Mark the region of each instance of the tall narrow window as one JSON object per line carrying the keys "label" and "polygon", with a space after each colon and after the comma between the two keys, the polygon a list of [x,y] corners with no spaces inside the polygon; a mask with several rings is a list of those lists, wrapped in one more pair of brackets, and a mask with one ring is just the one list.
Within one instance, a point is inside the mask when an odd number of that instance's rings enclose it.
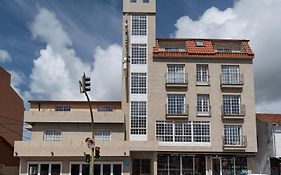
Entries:
{"label": "tall narrow window", "polygon": [[141,135],[145,135],[146,134],[147,124],[146,107],[146,102],[144,101],[132,101],[131,104],[131,134]]}
{"label": "tall narrow window", "polygon": [[222,111],[224,115],[236,115],[241,114],[240,103],[240,96],[238,95],[224,95],[223,98],[223,111]]}
{"label": "tall narrow window", "polygon": [[227,145],[242,145],[241,129],[241,125],[225,125],[224,128],[224,144]]}
{"label": "tall narrow window", "polygon": [[146,73],[132,73],[131,76],[131,93],[134,94],[146,94]]}
{"label": "tall narrow window", "polygon": [[237,66],[222,66],[222,73],[221,78],[222,84],[240,84],[239,67]]}
{"label": "tall narrow window", "polygon": [[185,108],[187,108],[185,104],[185,99],[184,101],[185,96],[183,95],[168,95],[168,101],[167,110],[167,114],[172,115],[178,115],[187,114],[187,109]]}
{"label": "tall narrow window", "polygon": [[209,101],[209,96],[207,95],[197,95],[197,115],[209,115],[210,108]]}
{"label": "tall narrow window", "polygon": [[199,64],[201,65],[196,65],[196,74],[197,84],[208,84],[209,82],[208,67],[209,66],[204,64],[204,65]]}
{"label": "tall narrow window", "polygon": [[147,16],[145,15],[132,15],[132,35],[141,35],[143,36],[147,35]]}
{"label": "tall narrow window", "polygon": [[186,76],[184,72],[184,65],[168,65],[168,69],[167,78],[167,83],[185,83],[186,81]]}
{"label": "tall narrow window", "polygon": [[132,60],[131,58],[132,64],[146,64],[147,62],[147,44],[132,44]]}

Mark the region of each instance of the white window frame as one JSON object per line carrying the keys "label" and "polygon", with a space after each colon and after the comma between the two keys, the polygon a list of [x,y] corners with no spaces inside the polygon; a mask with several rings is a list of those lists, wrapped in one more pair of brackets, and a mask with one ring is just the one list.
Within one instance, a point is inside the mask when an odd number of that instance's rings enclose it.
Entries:
{"label": "white window frame", "polygon": [[167,67],[167,75],[166,79],[167,83],[186,83],[186,79],[185,66],[184,64],[168,64]]}
{"label": "white window frame", "polygon": [[138,73],[132,72],[131,75],[131,94],[147,94],[147,73]]}
{"label": "white window frame", "polygon": [[[57,128],[46,128],[48,129],[44,129],[43,134],[43,141],[46,142],[61,142],[62,140],[62,130]],[[59,135],[55,133],[59,131],[60,134]],[[52,133],[49,135],[46,133],[48,132]]]}
{"label": "white window frame", "polygon": [[[223,110],[222,108],[223,115],[240,115],[242,111],[241,106],[241,95],[223,95]],[[238,101],[237,102],[235,98],[237,98]],[[239,102],[238,103],[238,104],[235,103]]]}
{"label": "white window frame", "polygon": [[197,64],[196,67],[196,79],[197,85],[209,85],[209,68],[208,64]]}
{"label": "white window frame", "polygon": [[145,43],[132,43],[131,46],[131,64],[135,65],[136,64],[147,64],[147,59],[148,55],[147,48],[147,44]]}
{"label": "white window frame", "polygon": [[238,65],[222,65],[221,70],[221,80],[223,84],[239,84],[240,82],[240,69]]}
{"label": "white window frame", "polygon": [[[168,94],[167,99],[167,106],[166,113],[169,115],[183,115],[187,114],[187,110],[186,103],[185,95],[183,94]],[[170,98],[173,97],[183,98],[183,104],[179,104],[180,100],[175,98],[175,102],[174,104],[170,101],[169,97]],[[178,106],[182,105],[182,107],[180,107]],[[175,107],[175,109],[173,109],[171,108]]]}
{"label": "white window frame", "polygon": [[[210,146],[211,144],[211,123],[208,121],[156,121],[155,130],[156,141],[158,141],[159,145],[176,146],[186,145],[187,146],[192,146],[196,145],[201,146]],[[190,125],[190,135],[188,134],[176,135],[175,124],[180,124],[184,125],[185,124]],[[208,126],[208,131],[209,135],[203,134],[199,135],[194,133],[195,130],[194,127],[195,124],[199,124]],[[191,136],[191,141],[187,141],[179,142],[181,141],[176,141],[176,136],[188,137]],[[199,137],[201,136],[202,137],[201,141],[194,141],[195,137]],[[170,125],[169,133],[166,132],[166,125]],[[204,141],[203,137],[207,137],[210,139],[206,139],[209,141]],[[159,127],[158,123],[159,124],[163,125]],[[160,127],[161,131],[158,130]],[[157,134],[160,133],[162,134]]]}
{"label": "white window frame", "polygon": [[[111,141],[111,133],[112,133],[110,129],[96,129],[95,132],[95,140],[98,141]],[[99,133],[102,135],[97,135]],[[108,133],[109,133],[109,135],[105,135]]]}
{"label": "white window frame", "polygon": [[38,166],[38,171],[37,175],[40,175],[41,165],[42,164],[48,164],[49,166],[48,175],[51,175],[51,165],[54,164],[60,164],[60,175],[62,175],[62,162],[60,161],[27,161],[27,169],[26,173],[27,171],[26,175],[30,174],[29,173],[29,165],[32,164],[37,164]]}
{"label": "white window frame", "polygon": [[[137,14],[133,14],[131,17],[131,31],[132,36],[147,36],[148,32],[148,17],[147,15]],[[141,27],[145,26],[145,29],[141,28]],[[145,20],[145,24],[142,24],[142,22],[144,22]],[[135,22],[133,21],[136,20]]]}
{"label": "white window frame", "polygon": [[[147,101],[131,101],[130,106],[130,135],[147,135]],[[132,126],[133,118],[135,118],[137,127],[134,127]],[[145,120],[145,123],[141,123],[145,125],[145,127],[140,127],[141,122],[140,119]],[[136,103],[137,106],[135,107],[136,111],[132,111],[134,110],[132,107],[133,104],[131,103]],[[141,108],[144,104],[145,108],[146,109]]]}
{"label": "white window frame", "polygon": [[[103,165],[106,164],[110,164],[111,166],[111,170],[110,175],[113,175],[113,165],[116,164],[120,164],[121,166],[121,175],[123,175],[123,163],[121,162],[116,161],[115,163],[115,161],[111,162],[112,161],[108,162],[103,162],[95,161],[95,165],[98,164],[98,165],[102,165],[101,168],[101,175],[103,174]],[[71,165],[74,164],[79,164],[79,175],[82,175],[82,166],[83,164],[87,165],[88,163],[80,161],[70,161],[69,166],[69,173],[67,174],[71,175]]]}
{"label": "white window frame", "polygon": [[[224,127],[224,134],[223,143],[224,141],[225,145],[232,146],[242,146],[243,144],[243,129],[242,125],[232,124],[225,124]],[[236,133],[234,133],[234,131],[239,131]],[[227,127],[229,128],[226,128]]]}
{"label": "white window frame", "polygon": [[197,115],[200,116],[209,116],[210,114],[210,102],[209,95],[205,94],[198,94],[197,97]]}

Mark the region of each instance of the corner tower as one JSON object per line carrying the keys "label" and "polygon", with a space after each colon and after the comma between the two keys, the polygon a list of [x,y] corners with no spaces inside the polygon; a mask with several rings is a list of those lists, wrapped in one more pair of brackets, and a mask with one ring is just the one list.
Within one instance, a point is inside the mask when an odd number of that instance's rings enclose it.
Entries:
{"label": "corner tower", "polygon": [[125,114],[126,124],[126,140],[135,141],[144,141],[148,140],[148,120],[149,116],[148,111],[148,74],[149,60],[152,60],[152,51],[155,44],[155,34],[156,0],[123,0],[123,30],[122,37],[123,59],[122,94],[122,108]]}

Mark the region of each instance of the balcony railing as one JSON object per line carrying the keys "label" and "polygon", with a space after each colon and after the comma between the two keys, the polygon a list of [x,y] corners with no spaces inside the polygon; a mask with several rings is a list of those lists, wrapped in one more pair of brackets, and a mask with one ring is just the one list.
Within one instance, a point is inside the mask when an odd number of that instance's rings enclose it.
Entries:
{"label": "balcony railing", "polygon": [[221,108],[221,110],[223,118],[231,117],[240,116],[245,116],[246,112],[246,108],[245,105],[222,105]]}
{"label": "balcony railing", "polygon": [[225,85],[243,85],[244,83],[244,78],[243,74],[221,74],[221,76],[220,81],[222,86]]}
{"label": "balcony railing", "polygon": [[186,104],[173,104],[169,105],[171,104],[167,105],[166,103],[166,115],[169,116],[187,116],[188,114],[188,105]]}
{"label": "balcony railing", "polygon": [[187,84],[187,73],[166,73],[166,84]]}
{"label": "balcony railing", "polygon": [[211,116],[211,106],[205,107],[205,108],[201,106],[196,105],[198,106],[196,106],[197,112],[197,116]]}
{"label": "balcony railing", "polygon": [[223,141],[223,146],[226,147],[247,147],[247,138],[246,136],[232,135],[225,135],[222,137]]}

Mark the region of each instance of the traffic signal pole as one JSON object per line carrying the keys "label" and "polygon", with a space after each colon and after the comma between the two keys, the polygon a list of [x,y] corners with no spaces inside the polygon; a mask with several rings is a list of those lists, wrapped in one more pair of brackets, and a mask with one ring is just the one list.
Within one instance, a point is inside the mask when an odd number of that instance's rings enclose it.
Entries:
{"label": "traffic signal pole", "polygon": [[[80,93],[84,93],[87,99],[90,111],[91,119],[91,123],[92,137],[93,141],[95,141],[94,124],[94,119],[93,115],[92,108],[90,101],[90,99],[87,93],[87,91],[88,91],[92,90],[90,88],[90,79],[88,76],[87,78],[84,72],[84,75],[82,77],[82,81],[79,81],[80,89]],[[95,151],[95,145],[92,149],[91,147],[91,152],[90,169],[90,175],[94,175],[94,167]]]}

